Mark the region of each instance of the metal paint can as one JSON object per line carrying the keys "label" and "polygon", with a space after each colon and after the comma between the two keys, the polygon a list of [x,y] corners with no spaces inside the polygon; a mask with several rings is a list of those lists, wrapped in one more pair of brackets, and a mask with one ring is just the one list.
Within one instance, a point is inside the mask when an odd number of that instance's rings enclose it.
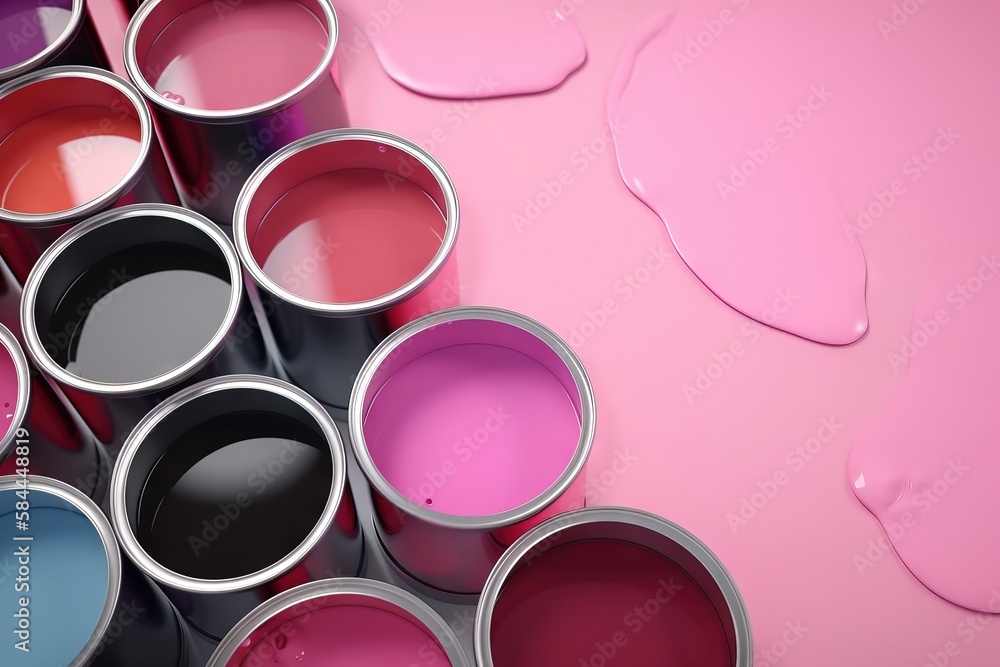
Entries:
{"label": "metal paint can", "polygon": [[[206,667],[255,667],[271,664],[280,655],[328,664],[367,662],[382,664],[433,665],[456,667],[471,667],[471,663],[453,630],[435,611],[417,597],[401,589],[379,581],[355,578],[338,578],[309,583],[287,591],[264,603],[239,622],[220,644]],[[363,620],[356,620],[359,613],[364,614]],[[388,654],[380,657],[380,649]]]}
{"label": "metal paint can", "polygon": [[478,667],[524,667],[552,664],[613,664],[616,659],[624,664],[705,664],[750,667],[752,663],[752,636],[746,608],[734,581],[717,557],[690,532],[653,514],[631,509],[608,507],[592,507],[567,513],[541,524],[514,543],[493,569],[479,602],[474,633],[476,659]]}
{"label": "metal paint can", "polygon": [[336,576],[357,576],[363,567],[364,542],[347,481],[344,448],[334,421],[314,399],[286,382],[258,376],[236,375],[212,379],[185,389],[154,408],[133,431],[121,453],[112,476],[111,518],[124,551],[141,570],[159,583],[184,617],[207,638],[218,643],[246,613],[279,593],[306,582]]}
{"label": "metal paint can", "polygon": [[[250,174],[271,154],[295,140],[321,130],[348,126],[348,120],[341,89],[336,53],[339,35],[337,17],[330,0],[304,0],[294,5],[283,3],[287,11],[306,12],[315,20],[308,24],[325,32],[325,45],[300,81],[290,82],[265,100],[255,100],[250,105],[200,102],[168,90],[160,91],[161,80],[176,64],[152,61],[167,32],[183,21],[190,21],[189,29],[198,29],[202,45],[211,43],[243,16],[258,11],[265,2],[282,6],[281,0],[151,0],[140,5],[126,30],[124,54],[126,68],[135,84],[152,103],[173,165],[184,204],[227,229],[231,228],[237,195]],[[283,14],[266,27],[272,34],[287,25],[286,37],[292,39],[301,27]],[[185,73],[192,81],[181,81],[181,85],[193,85],[195,89],[218,88],[219,82],[200,83],[198,67]],[[277,48],[270,44],[244,40],[237,46],[258,51]],[[184,60],[183,45],[179,45],[174,60]],[[275,52],[273,58],[284,63],[284,54]],[[234,61],[231,68],[247,67]]]}
{"label": "metal paint can", "polygon": [[22,657],[29,657],[33,664],[59,664],[71,667],[125,667],[135,664],[136,656],[142,656],[143,664],[152,667],[187,667],[190,647],[188,630],[163,594],[127,561],[122,558],[112,528],[97,506],[75,489],[59,481],[40,476],[20,474],[0,477],[0,531],[11,548],[5,557],[9,572],[0,604],[11,613],[13,631],[0,653],[13,657],[4,664],[17,665]]}
{"label": "metal paint can", "polygon": [[596,411],[593,390],[584,368],[572,349],[548,328],[522,315],[497,308],[462,307],[444,310],[416,320],[393,333],[375,351],[361,370],[352,396],[348,421],[354,453],[371,487],[376,532],[397,571],[422,592],[440,599],[467,602],[481,591],[489,573],[506,548],[530,528],[555,515],[584,505],[585,465],[595,434]]}
{"label": "metal paint can", "polygon": [[[266,160],[246,183],[237,203],[234,227],[235,244],[240,257],[257,288],[277,344],[279,360],[288,377],[341,416],[346,410],[355,378],[365,360],[387,333],[411,320],[448,305],[458,305],[461,293],[455,248],[459,230],[459,204],[454,184],[439,162],[419,146],[399,136],[377,130],[347,129],[319,133],[291,144]],[[367,205],[377,209],[381,198],[407,189],[423,198],[440,227],[439,236],[417,257],[406,256],[407,248],[390,247],[399,256],[418,264],[412,271],[381,290],[345,300],[329,295],[304,294],[298,284],[307,280],[332,282],[323,272],[341,260],[336,253],[351,254],[353,246],[337,249],[342,237],[327,237],[334,250],[327,249],[324,237],[310,238],[304,245],[302,262],[307,274],[301,281],[288,281],[265,270],[268,257],[262,255],[263,221],[276,202],[305,184],[360,171],[383,181],[384,193],[375,189]],[[299,221],[289,217],[267,227],[271,247],[309,228],[309,224],[295,226]],[[339,195],[320,191],[313,205],[321,212]],[[358,282],[368,279],[363,271],[353,278]]]}
{"label": "metal paint can", "polygon": [[[151,115],[141,94],[132,84],[112,73],[91,67],[65,66],[40,70],[0,85],[0,140],[9,154],[18,145],[18,164],[8,163],[8,175],[0,167],[0,254],[22,284],[41,253],[70,227],[91,216],[114,207],[144,202],[175,204],[179,201],[155,133]],[[53,152],[51,159],[41,153],[42,145]],[[43,188],[38,182],[44,178],[50,183]]]}
{"label": "metal paint can", "polygon": [[146,204],[113,209],[79,224],[58,239],[43,255],[25,283],[20,312],[26,352],[40,369],[57,383],[101,442],[115,455],[130,431],[153,406],[182,387],[216,375],[234,373],[269,373],[273,367],[243,285],[243,273],[231,242],[212,222],[197,214],[177,206]]}

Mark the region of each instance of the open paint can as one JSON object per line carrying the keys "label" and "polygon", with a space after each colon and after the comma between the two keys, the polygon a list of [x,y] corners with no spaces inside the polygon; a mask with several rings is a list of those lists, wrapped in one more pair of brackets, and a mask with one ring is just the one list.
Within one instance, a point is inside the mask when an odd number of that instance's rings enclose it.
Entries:
{"label": "open paint can", "polygon": [[124,48],[125,67],[133,81],[154,106],[185,204],[229,229],[238,192],[255,168],[281,147],[316,131],[348,126],[337,66],[338,22],[330,0],[150,0],[140,6],[127,27]]}
{"label": "open paint can", "polygon": [[353,578],[337,578],[303,585],[287,591],[264,603],[239,622],[220,644],[206,667],[296,667],[300,665],[363,665],[373,667],[408,667],[413,666],[472,667],[454,632],[436,612],[414,595],[383,582]]}
{"label": "open paint can", "polygon": [[94,217],[68,231],[43,254],[25,284],[20,310],[26,350],[34,362],[62,388],[96,436],[116,454],[129,432],[151,407],[183,386],[221,374],[246,372],[269,373],[273,367],[259,328],[247,325],[255,320],[243,284],[243,272],[230,240],[212,222],[197,214],[176,206],[147,204],[119,208]]}
{"label": "open paint can", "polygon": [[655,515],[631,509],[596,507],[570,512],[545,522],[520,538],[500,559],[486,584],[477,611],[474,635],[477,667],[548,667],[552,665],[599,667],[606,665],[661,665],[665,667],[752,667],[751,633],[746,608],[732,578],[715,555],[688,531]]}
{"label": "open paint can", "polygon": [[0,6],[0,81],[16,78],[43,67],[58,65],[90,65],[98,67],[107,67],[106,59],[88,13],[86,0],[4,0]]}
{"label": "open paint can", "polygon": [[47,383],[26,359],[18,341],[11,331],[0,324],[0,407],[3,411],[0,426],[0,474],[12,474],[19,468],[18,461],[26,463],[32,474],[55,478],[74,485],[96,502],[102,502],[106,490],[106,481],[92,472],[101,469],[105,461],[103,453],[89,434],[84,434]]}
{"label": "open paint can", "polygon": [[397,570],[420,590],[438,598],[465,601],[479,593],[489,573],[507,547],[530,528],[553,515],[584,506],[585,465],[595,433],[594,393],[581,363],[568,345],[546,327],[524,316],[500,309],[463,307],[440,311],[412,322],[386,338],[361,370],[350,404],[349,422],[354,454],[372,489],[376,532]]}
{"label": "open paint can", "polygon": [[93,68],[68,66],[40,70],[0,86],[0,230],[6,235],[0,243],[0,254],[22,284],[41,253],[70,226],[109,208],[142,202],[179,203],[155,134],[151,115],[140,93],[128,82],[112,73]]}
{"label": "open paint can", "polygon": [[388,332],[425,313],[459,303],[456,246],[459,226],[458,197],[449,175],[431,155],[407,139],[376,130],[351,129],[323,132],[295,142],[272,156],[253,174],[240,195],[234,222],[235,245],[258,290],[278,349],[280,363],[290,378],[330,408],[346,412],[354,381],[364,361]]}
{"label": "open paint can", "polygon": [[286,382],[264,377],[237,375],[208,380],[182,391],[156,406],[131,434],[114,468],[111,492],[111,517],[125,554],[164,589],[182,614],[210,640],[219,641],[250,610],[282,591],[313,580],[359,574],[363,564],[363,539],[346,478],[345,452],[336,425],[318,402]]}
{"label": "open paint can", "polygon": [[45,477],[21,474],[0,477],[0,537],[5,544],[0,581],[0,613],[10,625],[0,649],[0,663],[7,667],[48,667],[54,665],[70,667],[125,667],[136,664],[137,655],[148,667],[188,667],[189,634],[183,623],[162,593],[129,563],[122,559],[112,528],[97,506],[73,487]]}

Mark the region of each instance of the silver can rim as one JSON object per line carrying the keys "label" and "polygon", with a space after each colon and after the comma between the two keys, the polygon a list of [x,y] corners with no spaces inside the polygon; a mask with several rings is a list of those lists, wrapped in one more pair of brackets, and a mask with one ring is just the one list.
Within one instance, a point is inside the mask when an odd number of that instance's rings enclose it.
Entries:
{"label": "silver can rim", "polygon": [[4,461],[10,453],[18,431],[22,427],[30,406],[30,367],[19,342],[12,332],[0,323],[0,345],[5,349],[12,359],[16,375],[17,389],[17,399],[7,432],[0,440],[0,462]]}
{"label": "silver can rim", "polygon": [[[89,664],[100,646],[111,623],[117,606],[120,592],[122,573],[121,556],[113,529],[99,507],[89,498],[73,487],[56,479],[33,475],[27,475],[29,492],[45,492],[73,505],[90,521],[99,535],[107,556],[108,568],[108,586],[107,595],[97,625],[78,655],[66,667],[82,667]],[[9,475],[0,477],[0,491],[20,490],[20,476]]]}
{"label": "silver can rim", "polygon": [[0,85],[0,98],[20,89],[38,82],[62,78],[82,78],[100,82],[113,87],[127,97],[136,112],[140,127],[140,147],[135,161],[126,175],[107,191],[93,200],[72,208],[50,213],[30,214],[13,211],[0,207],[0,221],[23,227],[44,228],[77,222],[109,208],[136,184],[142,176],[154,143],[154,129],[151,113],[138,89],[130,82],[112,72],[88,66],[70,66],[47,67]]}
{"label": "silver can rim", "polygon": [[[433,525],[463,530],[489,530],[510,526],[537,514],[559,498],[582,473],[593,444],[596,427],[596,402],[591,382],[581,361],[571,347],[549,328],[522,314],[500,308],[481,306],[461,306],[435,312],[413,321],[391,334],[375,349],[362,367],[353,388],[349,404],[348,421],[351,441],[356,460],[372,488],[399,510]],[[568,370],[580,395],[580,435],[572,458],[561,474],[542,494],[519,506],[498,514],[479,516],[462,516],[446,514],[429,509],[409,499],[389,483],[376,466],[368,449],[364,433],[364,397],[378,369],[396,348],[427,329],[443,324],[464,320],[487,320],[516,327],[538,338],[557,354]]]}
{"label": "silver can rim", "polygon": [[722,593],[732,618],[736,642],[735,667],[750,667],[752,660],[752,634],[746,606],[733,578],[715,554],[700,540],[688,530],[660,516],[637,509],[610,506],[578,509],[554,517],[540,524],[515,541],[500,558],[488,577],[477,608],[473,634],[476,664],[480,667],[495,667],[492,656],[491,629],[493,612],[507,579],[523,557],[536,547],[566,528],[593,523],[623,523],[646,529],[672,540],[696,558],[708,572]]}
{"label": "silver can rim", "polygon": [[438,641],[453,667],[473,667],[471,660],[462,647],[459,639],[453,630],[434,609],[415,595],[398,587],[378,580],[349,577],[343,577],[310,582],[281,593],[258,606],[240,621],[222,640],[205,667],[226,667],[228,661],[253,631],[273,616],[294,606],[314,599],[346,594],[367,596],[399,607],[419,620],[427,631]]}
{"label": "silver can rim", "polygon": [[147,0],[131,18],[125,31],[123,55],[125,68],[135,85],[147,99],[162,109],[176,116],[207,124],[233,124],[255,120],[286,108],[298,102],[310,93],[330,71],[333,65],[339,40],[339,23],[336,11],[330,0],[314,0],[322,10],[323,16],[318,18],[325,20],[328,34],[328,42],[321,61],[303,82],[275,99],[250,107],[228,110],[195,109],[169,100],[156,91],[146,79],[139,64],[137,50],[138,36],[144,22],[157,5],[170,0]]}
{"label": "silver can rim", "polygon": [[[241,190],[235,206],[233,227],[236,249],[255,284],[276,298],[317,315],[335,317],[347,317],[362,316],[382,312],[407,300],[429,284],[441,271],[453,253],[458,240],[460,213],[457,191],[451,178],[439,161],[421,146],[401,136],[381,130],[366,128],[346,128],[318,132],[291,143],[270,156],[256,168]],[[341,141],[364,141],[390,146],[415,159],[431,173],[441,190],[445,204],[445,235],[439,248],[427,266],[414,278],[391,292],[363,302],[347,303],[331,303],[309,299],[297,295],[282,287],[265,273],[254,256],[247,239],[247,217],[252,199],[263,182],[282,162],[297,154],[322,145]]]}
{"label": "silver can rim", "polygon": [[[327,535],[343,502],[350,499],[346,494],[346,455],[341,437],[334,421],[318,402],[303,391],[284,381],[264,376],[250,375],[230,375],[209,379],[195,384],[162,401],[142,419],[126,439],[112,472],[110,491],[110,520],[124,552],[136,566],[155,581],[181,591],[204,594],[232,593],[252,589],[280,577],[298,565]],[[250,574],[226,579],[213,580],[190,577],[170,570],[153,559],[138,541],[128,517],[125,495],[129,468],[144,440],[161,421],[181,406],[210,394],[234,389],[253,389],[277,394],[302,408],[315,419],[330,447],[333,476],[329,494],[322,514],[303,542],[281,559],[266,568]]]}
{"label": "silver can rim", "polygon": [[66,27],[57,39],[33,57],[5,68],[0,69],[0,82],[15,78],[26,74],[32,71],[61,54],[69,45],[76,36],[82,27],[86,13],[86,0],[72,0],[71,17]]}
{"label": "silver can rim", "polygon": [[[230,240],[216,225],[203,216],[187,209],[169,204],[136,204],[108,210],[76,225],[60,237],[42,255],[29,274],[24,285],[21,303],[21,324],[27,353],[42,370],[58,382],[87,393],[109,396],[135,396],[148,394],[172,386],[196,373],[209,363],[225,344],[236,325],[243,296],[243,280],[242,267]],[[71,373],[55,362],[46,351],[35,323],[34,311],[39,289],[46,272],[66,248],[83,236],[106,225],[130,219],[151,216],[169,218],[195,227],[215,242],[223,255],[229,270],[231,290],[229,303],[222,323],[217,331],[201,350],[180,366],[158,376],[139,381],[123,383],[97,382]]]}

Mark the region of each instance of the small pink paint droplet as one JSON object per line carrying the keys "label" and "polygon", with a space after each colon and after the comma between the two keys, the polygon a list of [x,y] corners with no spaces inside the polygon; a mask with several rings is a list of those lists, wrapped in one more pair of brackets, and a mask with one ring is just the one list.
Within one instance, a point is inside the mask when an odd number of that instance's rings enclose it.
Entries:
{"label": "small pink paint droplet", "polygon": [[304,657],[305,653],[303,652],[301,653],[295,657],[296,661],[300,662],[304,660]]}
{"label": "small pink paint droplet", "polygon": [[278,633],[274,638],[274,645],[276,649],[280,650],[285,648],[287,644],[287,638],[284,634]]}
{"label": "small pink paint droplet", "polygon": [[431,505],[433,504],[433,500],[431,498],[427,498],[425,501],[426,505],[430,506]]}
{"label": "small pink paint droplet", "polygon": [[386,153],[387,149],[385,146],[381,145],[378,147],[378,151],[381,153]]}
{"label": "small pink paint droplet", "polygon": [[181,96],[177,94],[173,93],[169,91],[163,91],[162,96],[166,99],[172,102],[183,105],[185,104],[185,99]]}

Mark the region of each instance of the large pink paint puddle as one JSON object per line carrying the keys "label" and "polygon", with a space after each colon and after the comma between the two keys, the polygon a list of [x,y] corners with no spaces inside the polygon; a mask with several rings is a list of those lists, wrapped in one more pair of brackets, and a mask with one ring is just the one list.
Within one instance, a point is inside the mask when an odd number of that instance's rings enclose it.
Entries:
{"label": "large pink paint puddle", "polygon": [[866,266],[860,243],[844,234],[847,213],[826,172],[825,158],[843,139],[833,119],[845,113],[839,81],[807,58],[791,58],[790,29],[775,13],[733,2],[658,17],[643,27],[625,51],[611,87],[608,116],[624,129],[614,138],[621,174],[629,189],[661,217],[682,259],[715,294],[739,311],[759,321],[820,343],[848,344],[863,336],[869,326],[865,302]]}

